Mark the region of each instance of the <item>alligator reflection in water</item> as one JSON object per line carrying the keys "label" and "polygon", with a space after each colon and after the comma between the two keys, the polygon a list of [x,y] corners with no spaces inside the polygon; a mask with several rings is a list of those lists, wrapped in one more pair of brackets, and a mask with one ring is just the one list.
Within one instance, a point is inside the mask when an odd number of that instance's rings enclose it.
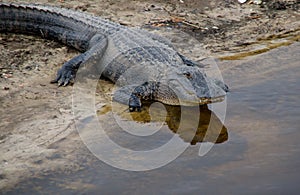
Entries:
{"label": "alligator reflection in water", "polygon": [[[198,107],[185,107],[164,105],[159,103],[145,103],[143,105],[144,109],[140,112],[129,112],[118,113],[127,120],[133,120],[139,123],[154,123],[158,121],[165,123],[162,125],[168,126],[168,129],[177,134],[181,137],[184,142],[189,142],[192,146],[199,142],[205,142],[220,143],[224,142],[228,140],[228,134],[227,129],[222,123],[216,115],[216,114],[209,110],[207,105],[203,105]],[[182,122],[181,117],[184,116],[184,122]],[[199,121],[197,127],[195,121],[195,120]],[[113,110],[123,110],[118,108]]]}

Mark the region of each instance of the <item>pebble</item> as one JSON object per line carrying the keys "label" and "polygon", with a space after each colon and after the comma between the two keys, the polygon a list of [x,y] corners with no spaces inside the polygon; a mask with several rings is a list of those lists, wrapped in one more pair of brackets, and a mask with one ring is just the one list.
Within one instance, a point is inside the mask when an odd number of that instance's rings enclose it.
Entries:
{"label": "pebble", "polygon": [[253,3],[259,5],[262,3],[262,0],[253,0]]}
{"label": "pebble", "polygon": [[246,0],[238,0],[238,2],[242,4],[248,1]]}
{"label": "pebble", "polygon": [[8,78],[10,78],[14,75],[11,74],[3,73],[3,77],[7,79]]}

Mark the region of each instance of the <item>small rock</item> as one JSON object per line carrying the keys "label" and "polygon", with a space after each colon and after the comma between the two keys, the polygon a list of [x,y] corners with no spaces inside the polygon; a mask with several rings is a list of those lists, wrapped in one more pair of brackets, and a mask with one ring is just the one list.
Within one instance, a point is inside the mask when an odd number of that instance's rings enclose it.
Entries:
{"label": "small rock", "polygon": [[68,109],[60,108],[59,111],[61,113],[70,113],[70,110]]}
{"label": "small rock", "polygon": [[90,4],[83,4],[75,6],[75,10],[77,10],[86,11],[90,6]]}
{"label": "small rock", "polygon": [[25,69],[29,71],[32,70],[32,67],[28,65],[29,66],[25,66]]}
{"label": "small rock", "polygon": [[242,4],[247,2],[247,0],[238,0],[238,2]]}
{"label": "small rock", "polygon": [[56,116],[55,114],[53,117],[52,115],[52,119],[54,119],[58,118],[57,114]]}
{"label": "small rock", "polygon": [[262,3],[262,0],[253,0],[253,3],[259,5]]}
{"label": "small rock", "polygon": [[10,78],[14,75],[11,74],[3,73],[3,77],[7,79],[8,78]]}
{"label": "small rock", "polygon": [[6,178],[7,177],[3,174],[0,174],[0,180],[2,180]]}
{"label": "small rock", "polygon": [[6,87],[3,87],[4,90],[9,90],[11,88],[4,86]]}

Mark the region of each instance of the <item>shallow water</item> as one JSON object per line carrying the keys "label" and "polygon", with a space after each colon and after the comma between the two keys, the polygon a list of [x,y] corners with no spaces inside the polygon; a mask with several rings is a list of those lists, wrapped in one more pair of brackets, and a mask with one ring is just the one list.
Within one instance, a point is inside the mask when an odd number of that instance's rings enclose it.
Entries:
{"label": "shallow water", "polygon": [[[188,147],[186,151],[171,163],[158,169],[142,172],[133,172],[116,169],[97,160],[80,171],[73,173],[55,173],[37,178],[33,178],[21,183],[9,193],[14,194],[20,193],[29,194],[36,192],[57,193],[71,194],[75,192],[80,193],[158,193],[196,193],[211,194],[215,193],[230,194],[252,194],[256,193],[263,194],[295,194],[300,191],[299,181],[300,165],[300,125],[299,121],[300,111],[300,55],[300,43],[297,42],[287,47],[281,47],[262,54],[241,60],[229,61],[222,61],[218,63],[225,81],[232,88],[227,99],[227,114],[223,130],[226,136],[204,156],[198,156],[199,142],[203,141],[201,138]],[[164,129],[160,135],[152,138],[158,145],[174,133],[168,130],[167,124],[163,124]],[[130,139],[122,142],[128,147],[133,145]],[[145,143],[142,141],[137,141],[134,143]],[[116,136],[116,141],[121,138]],[[207,114],[211,112],[207,111],[203,112]],[[140,150],[144,149],[142,144]],[[199,128],[204,128],[200,124]]]}

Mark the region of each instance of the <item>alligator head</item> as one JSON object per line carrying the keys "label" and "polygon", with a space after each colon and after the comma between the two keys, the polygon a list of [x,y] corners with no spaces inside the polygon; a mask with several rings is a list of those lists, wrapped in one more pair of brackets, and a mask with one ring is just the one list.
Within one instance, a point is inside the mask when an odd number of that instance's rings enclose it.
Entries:
{"label": "alligator head", "polygon": [[204,71],[197,66],[181,66],[177,68],[172,68],[172,70],[168,71],[166,76],[161,79],[160,90],[158,97],[160,102],[171,105],[178,105],[191,106],[205,104],[222,101],[228,91],[228,86],[220,80],[212,78],[207,76]]}

